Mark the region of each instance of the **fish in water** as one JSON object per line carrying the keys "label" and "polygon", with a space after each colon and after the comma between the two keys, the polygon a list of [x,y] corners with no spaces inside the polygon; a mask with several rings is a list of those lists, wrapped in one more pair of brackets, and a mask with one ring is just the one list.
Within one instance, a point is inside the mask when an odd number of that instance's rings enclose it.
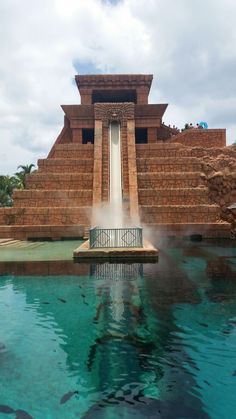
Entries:
{"label": "fish in water", "polygon": [[232,332],[229,330],[224,330],[223,329],[222,334],[227,335],[228,335]]}
{"label": "fish in water", "polygon": [[63,395],[60,400],[60,404],[63,404],[67,402],[72,397],[76,394],[80,394],[79,393],[76,389],[76,391],[70,391]]}
{"label": "fish in water", "polygon": [[86,297],[85,294],[81,294],[82,299],[83,297],[83,302],[85,305],[89,305],[85,300]]}
{"label": "fish in water", "polygon": [[236,376],[236,370],[235,370],[232,375],[235,376]]}
{"label": "fish in water", "polygon": [[0,342],[0,352],[5,351],[6,347],[3,343]]}
{"label": "fish in water", "polygon": [[16,415],[16,419],[33,419],[33,417],[25,411],[21,409],[19,409],[15,411]]}
{"label": "fish in water", "polygon": [[42,304],[50,304],[50,303],[46,301],[47,302],[42,302]]}
{"label": "fish in water", "polygon": [[66,300],[62,298],[59,298],[57,299],[63,303],[66,303]]}
{"label": "fish in water", "polygon": [[212,386],[211,385],[207,380],[203,380],[203,382],[205,382],[208,386]]}
{"label": "fish in water", "polygon": [[10,414],[15,413],[15,410],[9,406],[7,405],[0,405],[0,411],[1,413]]}
{"label": "fish in water", "polygon": [[209,326],[205,323],[198,322],[200,323],[198,324],[204,327],[208,327]]}

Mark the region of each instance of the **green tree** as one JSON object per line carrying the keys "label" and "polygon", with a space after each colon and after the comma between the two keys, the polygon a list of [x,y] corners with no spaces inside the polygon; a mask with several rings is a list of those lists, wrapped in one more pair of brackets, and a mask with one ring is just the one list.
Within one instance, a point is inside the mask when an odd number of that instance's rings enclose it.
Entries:
{"label": "green tree", "polygon": [[12,196],[14,189],[23,189],[25,188],[26,176],[31,173],[32,173],[32,169],[36,166],[33,164],[29,164],[31,165],[22,165],[18,166],[18,169],[23,169],[20,171],[16,172],[14,176],[2,175],[0,175],[0,207],[11,206],[13,205],[13,201]]}
{"label": "green tree", "polygon": [[35,165],[33,164],[29,164],[31,165],[22,165],[18,166],[18,169],[22,169],[22,170],[15,173],[16,178],[18,179],[19,185],[19,189],[23,189],[25,188],[26,178],[27,175],[35,171],[36,170],[32,170]]}
{"label": "green tree", "polygon": [[2,207],[7,206],[11,206],[13,203],[12,196],[13,190],[17,188],[18,186],[18,182],[15,176],[7,176],[1,175],[0,178],[0,206]]}

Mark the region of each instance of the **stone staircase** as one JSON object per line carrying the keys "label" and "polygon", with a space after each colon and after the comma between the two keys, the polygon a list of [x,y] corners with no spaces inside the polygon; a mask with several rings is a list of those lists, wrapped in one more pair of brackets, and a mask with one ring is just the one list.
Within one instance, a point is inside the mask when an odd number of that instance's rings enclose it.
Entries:
{"label": "stone staircase", "polygon": [[156,230],[165,235],[176,235],[181,236],[200,235],[204,237],[229,237],[230,231],[230,224],[220,221],[220,207],[210,202],[207,188],[204,181],[203,170],[203,164],[199,157],[204,156],[207,152],[200,150],[171,143],[136,145],[139,208],[141,223]]}
{"label": "stone staircase", "polygon": [[[64,238],[87,237],[91,221],[94,181],[94,148],[92,144],[67,143],[54,145],[49,158],[39,160],[38,165],[40,170],[28,176],[25,190],[14,192],[14,206],[10,208],[0,208],[0,238],[6,238],[11,237],[15,239],[48,238],[57,239]],[[171,143],[136,144],[137,181],[138,187],[138,201],[141,223],[165,235],[171,236],[176,235],[180,236],[199,235],[206,237],[230,237],[230,225],[220,220],[220,206],[210,203],[208,190],[203,175],[203,157],[207,155],[207,150],[202,148],[192,148]],[[108,179],[108,150],[103,149],[101,156],[102,174],[102,199],[107,201]],[[123,186],[128,192],[136,179],[136,169],[129,168],[128,161],[123,161]],[[216,149],[215,153],[220,154],[220,149]],[[123,149],[124,160],[127,156]],[[129,174],[133,173],[133,179]]]}
{"label": "stone staircase", "polygon": [[87,233],[87,229],[90,224],[92,204],[93,188],[93,145],[67,144],[59,144],[54,146],[53,151],[50,158],[38,160],[38,171],[28,176],[26,183],[26,189],[22,191],[18,190],[14,192],[14,206],[11,208],[0,208],[0,238],[13,237],[19,239],[40,238],[51,238],[56,239],[65,238],[82,237]]}

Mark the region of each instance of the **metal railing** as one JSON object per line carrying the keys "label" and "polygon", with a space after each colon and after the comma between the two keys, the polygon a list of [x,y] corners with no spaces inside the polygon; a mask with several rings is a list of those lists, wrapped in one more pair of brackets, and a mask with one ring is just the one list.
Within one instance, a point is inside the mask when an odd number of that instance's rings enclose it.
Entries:
{"label": "metal railing", "polygon": [[141,227],[127,228],[113,228],[111,229],[95,227],[91,228],[89,233],[90,248],[126,248],[143,247],[143,242],[142,229]]}

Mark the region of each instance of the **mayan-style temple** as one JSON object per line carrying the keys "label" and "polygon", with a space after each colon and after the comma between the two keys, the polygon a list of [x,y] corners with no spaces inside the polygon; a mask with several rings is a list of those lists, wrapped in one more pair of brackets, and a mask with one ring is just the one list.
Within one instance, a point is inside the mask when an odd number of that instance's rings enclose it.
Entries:
{"label": "mayan-style temple", "polygon": [[153,75],[142,75],[79,75],[75,77],[81,98],[81,105],[63,105],[64,117],[64,126],[47,158],[38,161],[38,171],[28,176],[25,190],[15,191],[13,208],[0,208],[0,237],[12,237],[17,239],[83,237],[92,223],[92,209],[109,200],[109,163],[109,127],[112,122],[117,121],[120,127],[121,160],[122,172],[122,196],[127,218],[169,236],[199,234],[205,237],[229,237],[230,225],[220,219],[220,207],[210,199],[208,187],[204,174],[204,157],[211,154],[218,155],[222,154],[226,143],[224,129],[190,129],[180,132],[165,125],[162,119],[168,104],[147,104]]}

